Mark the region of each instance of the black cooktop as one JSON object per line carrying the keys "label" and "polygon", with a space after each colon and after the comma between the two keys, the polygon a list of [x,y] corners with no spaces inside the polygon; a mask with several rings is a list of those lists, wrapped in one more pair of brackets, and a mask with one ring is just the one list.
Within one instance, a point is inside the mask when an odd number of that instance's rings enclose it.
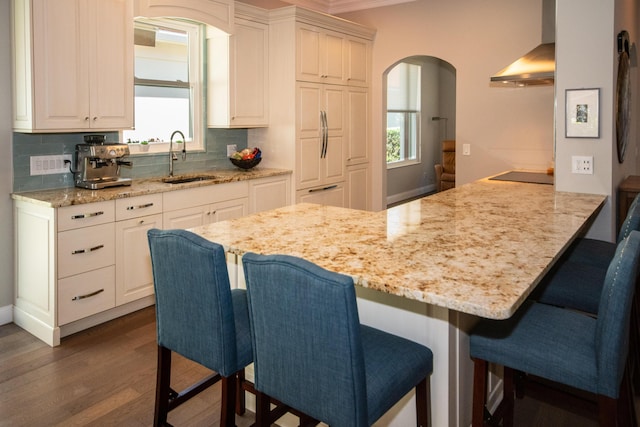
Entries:
{"label": "black cooktop", "polygon": [[508,181],[529,183],[553,185],[554,181],[553,176],[543,172],[533,172],[511,171],[488,179],[495,180]]}

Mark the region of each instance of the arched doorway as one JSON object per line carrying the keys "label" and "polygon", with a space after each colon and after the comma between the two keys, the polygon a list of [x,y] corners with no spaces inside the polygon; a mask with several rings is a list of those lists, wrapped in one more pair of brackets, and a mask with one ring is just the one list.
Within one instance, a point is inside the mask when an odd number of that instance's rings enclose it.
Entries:
{"label": "arched doorway", "polygon": [[388,205],[428,194],[435,191],[436,183],[434,165],[442,160],[442,140],[455,139],[456,87],[456,70],[451,64],[438,58],[427,56],[412,56],[397,61],[383,72],[383,99],[387,120],[383,124],[384,142],[387,146],[386,167],[386,200]]}

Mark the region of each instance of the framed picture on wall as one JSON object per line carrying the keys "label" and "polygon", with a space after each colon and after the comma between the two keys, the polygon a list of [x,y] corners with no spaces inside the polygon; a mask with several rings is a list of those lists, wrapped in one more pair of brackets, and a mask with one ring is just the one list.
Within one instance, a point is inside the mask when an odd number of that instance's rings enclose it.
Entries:
{"label": "framed picture on wall", "polygon": [[599,95],[600,89],[597,88],[593,89],[566,89],[566,129],[565,136],[568,138],[599,138]]}

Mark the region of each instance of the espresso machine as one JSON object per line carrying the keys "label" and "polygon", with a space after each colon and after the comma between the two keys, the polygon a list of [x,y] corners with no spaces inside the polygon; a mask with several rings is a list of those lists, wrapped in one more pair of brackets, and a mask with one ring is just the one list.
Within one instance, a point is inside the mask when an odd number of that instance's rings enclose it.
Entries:
{"label": "espresso machine", "polygon": [[130,154],[128,145],[123,143],[107,143],[103,135],[88,135],[84,137],[85,143],[76,145],[75,156],[76,154],[76,170],[74,173],[76,187],[91,189],[100,189],[109,187],[131,185],[131,178],[124,178],[120,176],[120,172],[121,166],[132,166],[132,162],[123,159]]}

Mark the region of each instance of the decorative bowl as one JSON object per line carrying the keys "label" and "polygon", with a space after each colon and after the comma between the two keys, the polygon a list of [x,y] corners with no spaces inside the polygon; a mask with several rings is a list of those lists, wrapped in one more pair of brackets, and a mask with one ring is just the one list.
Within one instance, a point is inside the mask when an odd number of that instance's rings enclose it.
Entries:
{"label": "decorative bowl", "polygon": [[236,166],[242,169],[248,170],[258,165],[261,161],[261,157],[255,157],[252,159],[237,159],[230,157],[229,160]]}

